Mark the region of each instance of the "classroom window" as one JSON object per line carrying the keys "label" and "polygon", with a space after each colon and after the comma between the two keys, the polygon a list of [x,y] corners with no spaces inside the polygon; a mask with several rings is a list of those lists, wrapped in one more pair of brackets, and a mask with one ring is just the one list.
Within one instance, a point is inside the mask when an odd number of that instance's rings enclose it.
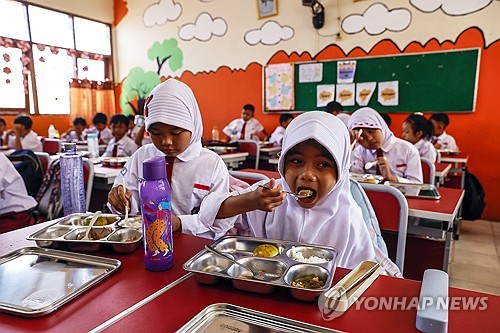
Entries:
{"label": "classroom window", "polygon": [[0,113],[63,114],[70,114],[70,80],[75,78],[96,81],[113,81],[112,72],[111,25],[30,4],[23,1],[0,0],[0,96],[9,96],[9,98],[0,98]]}

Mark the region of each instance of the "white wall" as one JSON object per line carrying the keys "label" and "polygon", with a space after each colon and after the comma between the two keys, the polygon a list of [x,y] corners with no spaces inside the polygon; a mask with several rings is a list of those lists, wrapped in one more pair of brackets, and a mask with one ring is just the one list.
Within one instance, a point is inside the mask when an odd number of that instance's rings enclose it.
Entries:
{"label": "white wall", "polygon": [[85,17],[106,23],[112,23],[114,18],[113,5],[113,0],[27,0],[27,2],[43,6],[49,8]]}

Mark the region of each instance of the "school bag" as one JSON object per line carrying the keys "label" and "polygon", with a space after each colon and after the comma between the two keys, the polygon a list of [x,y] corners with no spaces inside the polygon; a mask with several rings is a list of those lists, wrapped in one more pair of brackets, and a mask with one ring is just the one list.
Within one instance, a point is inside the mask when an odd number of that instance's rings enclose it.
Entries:
{"label": "school bag", "polygon": [[42,165],[39,159],[32,150],[16,150],[7,156],[12,163],[23,179],[28,195],[35,197],[42,183],[43,175],[43,170]]}
{"label": "school bag", "polygon": [[465,191],[462,209],[462,218],[466,220],[472,220],[481,219],[481,216],[486,204],[484,200],[485,196],[484,190],[481,184],[475,175],[467,171],[466,170],[464,189]]}
{"label": "school bag", "polygon": [[46,173],[41,186],[35,198],[38,203],[37,211],[43,215],[48,221],[63,216],[63,209],[60,182],[61,184],[60,173],[60,165],[59,160],[55,160],[50,165]]}

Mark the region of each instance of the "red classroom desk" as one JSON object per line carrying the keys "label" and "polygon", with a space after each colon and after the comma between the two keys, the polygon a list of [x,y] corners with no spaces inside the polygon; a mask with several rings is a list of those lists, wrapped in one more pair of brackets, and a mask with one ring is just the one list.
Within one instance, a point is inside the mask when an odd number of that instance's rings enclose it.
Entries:
{"label": "red classroom desk", "polygon": [[445,178],[448,174],[451,169],[452,165],[451,163],[440,163],[436,162],[435,164],[434,162],[435,168],[435,182],[437,186],[441,186],[444,184]]}
{"label": "red classroom desk", "polygon": [[[181,265],[200,250],[200,246],[192,244],[193,240],[198,240],[199,238],[178,233],[174,233],[174,245],[175,251],[174,268],[164,272],[150,272],[144,269],[142,246],[130,254],[120,254],[110,251],[102,251],[88,254],[117,259],[121,261],[121,266],[118,271],[102,281],[98,284],[48,315],[36,318],[24,318],[0,312],[0,332],[27,332],[31,331],[42,332],[86,332],[109,319],[186,274]],[[54,223],[49,221],[44,223],[0,235],[0,257],[21,247],[36,246],[35,242],[25,240],[26,236],[47,224]],[[199,244],[205,244],[208,240],[200,239]]]}

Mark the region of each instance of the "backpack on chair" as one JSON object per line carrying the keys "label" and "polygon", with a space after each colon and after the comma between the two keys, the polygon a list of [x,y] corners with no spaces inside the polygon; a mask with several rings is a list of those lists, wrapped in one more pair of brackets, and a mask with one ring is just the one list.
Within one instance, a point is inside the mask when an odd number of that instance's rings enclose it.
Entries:
{"label": "backpack on chair", "polygon": [[32,150],[16,150],[7,156],[12,163],[23,179],[26,189],[29,195],[35,198],[40,187],[42,183],[43,175],[43,168],[41,163],[39,159]]}
{"label": "backpack on chair", "polygon": [[466,220],[472,220],[481,219],[481,216],[486,204],[484,200],[485,196],[484,190],[481,184],[475,175],[467,171],[466,170],[464,188],[465,192],[463,201],[462,212],[462,218]]}
{"label": "backpack on chair", "polygon": [[39,191],[36,196],[36,200],[38,203],[37,211],[43,215],[48,221],[63,216],[63,209],[61,192],[60,165],[59,160],[51,162]]}

